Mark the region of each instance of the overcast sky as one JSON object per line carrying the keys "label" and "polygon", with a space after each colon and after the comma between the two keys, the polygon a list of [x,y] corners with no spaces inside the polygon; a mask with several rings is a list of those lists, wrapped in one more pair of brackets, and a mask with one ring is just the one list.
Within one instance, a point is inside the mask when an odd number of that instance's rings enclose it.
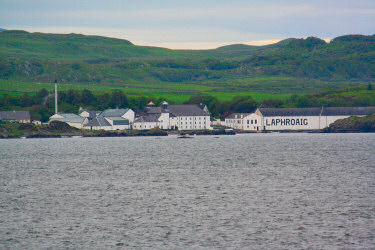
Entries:
{"label": "overcast sky", "polygon": [[347,34],[362,34],[371,35],[375,33],[375,0],[262,0],[188,0],[184,1],[173,0],[57,0],[0,0],[0,28],[11,29],[21,29],[33,32],[64,33],[78,33],[92,35],[101,35],[126,39],[136,44],[174,48],[188,48],[192,49],[207,48],[213,48],[223,45],[236,43],[255,44],[264,44],[291,37],[300,38],[310,36],[315,36],[326,39]]}

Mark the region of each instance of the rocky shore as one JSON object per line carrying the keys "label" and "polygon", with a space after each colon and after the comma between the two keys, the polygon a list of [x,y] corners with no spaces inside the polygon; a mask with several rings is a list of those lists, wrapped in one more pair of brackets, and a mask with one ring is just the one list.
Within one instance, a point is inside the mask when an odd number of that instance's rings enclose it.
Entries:
{"label": "rocky shore", "polygon": [[159,129],[152,129],[148,131],[94,131],[82,130],[72,127],[65,123],[57,121],[52,121],[49,125],[37,126],[30,124],[23,124],[9,123],[0,125],[0,139],[25,138],[55,138],[74,137],[78,136],[83,137],[114,137],[137,136],[167,136],[168,133]]}
{"label": "rocky shore", "polygon": [[232,135],[236,133],[232,131],[219,130],[191,131],[187,132],[175,131],[165,131],[158,128],[154,128],[146,131],[132,130],[106,131],[102,130],[98,131],[81,130],[70,126],[64,122],[54,121],[47,125],[38,126],[31,124],[20,124],[14,123],[0,124],[0,139],[25,138],[54,138],[77,137],[118,137],[141,136],[167,136],[170,134],[184,134],[207,135]]}
{"label": "rocky shore", "polygon": [[356,133],[371,132],[375,132],[375,114],[373,114],[363,117],[351,117],[339,120],[336,121],[329,126],[329,127],[324,129],[323,132],[330,133]]}

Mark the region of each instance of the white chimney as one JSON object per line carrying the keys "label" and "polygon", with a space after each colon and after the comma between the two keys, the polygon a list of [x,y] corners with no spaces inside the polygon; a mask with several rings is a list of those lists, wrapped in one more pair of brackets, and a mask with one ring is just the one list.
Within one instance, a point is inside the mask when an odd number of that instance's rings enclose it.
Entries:
{"label": "white chimney", "polygon": [[57,80],[55,80],[55,114],[59,113],[58,112],[58,102],[57,99],[58,101],[57,92]]}

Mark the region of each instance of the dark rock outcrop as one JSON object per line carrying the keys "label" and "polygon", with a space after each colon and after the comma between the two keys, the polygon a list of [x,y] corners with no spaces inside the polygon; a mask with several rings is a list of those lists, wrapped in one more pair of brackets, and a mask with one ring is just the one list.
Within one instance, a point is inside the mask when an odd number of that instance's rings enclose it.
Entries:
{"label": "dark rock outcrop", "polygon": [[324,129],[324,132],[333,133],[340,133],[361,132],[375,132],[375,114],[374,114],[363,117],[351,117],[343,119],[338,120],[333,123],[327,128]]}

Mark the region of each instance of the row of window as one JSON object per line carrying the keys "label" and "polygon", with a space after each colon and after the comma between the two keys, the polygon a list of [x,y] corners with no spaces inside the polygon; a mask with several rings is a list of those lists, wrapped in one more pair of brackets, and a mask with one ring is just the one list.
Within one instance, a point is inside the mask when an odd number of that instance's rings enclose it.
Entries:
{"label": "row of window", "polygon": [[[242,124],[243,122],[243,120],[228,120],[228,123],[233,123]],[[250,124],[251,121],[251,124],[257,124],[257,120],[247,120],[247,124]]]}
{"label": "row of window", "polygon": [[[193,120],[192,117],[189,117],[190,118],[188,119],[188,117],[186,117],[185,116],[185,120],[191,120]],[[200,121],[202,117],[197,117],[199,118],[195,117],[194,116],[194,120],[195,120],[199,119]],[[183,120],[184,120],[184,117],[182,117],[178,119]],[[204,116],[203,119],[204,120],[205,120]],[[209,119],[207,118],[206,118],[207,120]]]}
{"label": "row of window", "polygon": [[247,124],[249,124],[249,121],[251,121],[251,124],[257,124],[257,120],[251,120],[247,120]]}

